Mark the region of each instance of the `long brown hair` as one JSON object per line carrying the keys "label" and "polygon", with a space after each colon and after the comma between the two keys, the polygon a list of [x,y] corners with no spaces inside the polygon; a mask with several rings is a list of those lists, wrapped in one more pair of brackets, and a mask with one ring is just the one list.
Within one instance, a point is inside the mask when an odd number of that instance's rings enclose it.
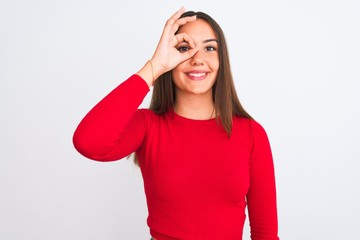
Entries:
{"label": "long brown hair", "polygon": [[[184,17],[196,15],[197,19],[202,19],[209,23],[214,31],[218,41],[219,59],[219,68],[217,77],[214,85],[212,91],[215,110],[216,118],[228,135],[229,137],[231,135],[232,127],[232,118],[234,115],[246,118],[252,118],[245,110],[239,100],[235,88],[231,70],[227,46],[223,32],[221,28],[215,20],[205,13],[189,11],[182,14],[181,18]],[[150,107],[156,114],[163,114],[173,108],[175,103],[175,87],[172,78],[171,70],[162,75],[155,81]]]}
{"label": "long brown hair", "polygon": [[[183,15],[179,18],[196,15],[197,19],[202,19],[209,23],[213,30],[218,41],[219,63],[218,75],[213,86],[212,92],[217,122],[221,125],[229,137],[231,136],[232,126],[232,120],[233,116],[238,116],[250,119],[253,119],[245,110],[239,100],[236,91],[231,70],[228,51],[223,31],[216,21],[206,13],[200,12],[189,11],[182,14]],[[150,106],[149,108],[159,115],[164,114],[173,109],[174,107],[176,97],[175,90],[175,86],[172,79],[172,74],[170,70],[160,76],[154,83],[153,91]],[[138,165],[138,160],[135,153],[134,162]]]}

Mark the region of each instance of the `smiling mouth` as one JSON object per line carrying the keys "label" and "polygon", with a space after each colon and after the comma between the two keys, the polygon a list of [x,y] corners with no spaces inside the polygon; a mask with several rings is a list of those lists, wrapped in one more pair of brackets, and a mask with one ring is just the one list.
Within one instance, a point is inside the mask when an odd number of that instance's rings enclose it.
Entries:
{"label": "smiling mouth", "polygon": [[207,77],[208,73],[209,72],[190,72],[186,73],[186,74],[190,80],[198,81],[203,80]]}

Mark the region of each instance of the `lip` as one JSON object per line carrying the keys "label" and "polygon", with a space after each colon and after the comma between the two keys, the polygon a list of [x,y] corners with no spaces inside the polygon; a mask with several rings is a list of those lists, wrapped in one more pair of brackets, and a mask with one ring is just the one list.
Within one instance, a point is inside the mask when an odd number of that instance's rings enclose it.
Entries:
{"label": "lip", "polygon": [[200,81],[205,79],[209,73],[208,71],[199,70],[196,70],[188,72],[185,73],[190,80],[196,81]]}

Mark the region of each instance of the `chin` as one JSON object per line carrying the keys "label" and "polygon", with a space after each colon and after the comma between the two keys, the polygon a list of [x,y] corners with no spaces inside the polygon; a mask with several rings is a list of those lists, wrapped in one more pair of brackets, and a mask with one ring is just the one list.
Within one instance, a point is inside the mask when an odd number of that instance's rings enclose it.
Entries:
{"label": "chin", "polygon": [[212,89],[211,89],[195,88],[190,90],[187,92],[197,95],[205,95],[210,93],[211,95],[212,93]]}

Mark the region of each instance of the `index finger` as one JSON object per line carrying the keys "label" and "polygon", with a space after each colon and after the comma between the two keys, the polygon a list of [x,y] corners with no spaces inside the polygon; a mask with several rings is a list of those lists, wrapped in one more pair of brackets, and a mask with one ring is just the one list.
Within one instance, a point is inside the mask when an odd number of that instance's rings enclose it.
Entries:
{"label": "index finger", "polygon": [[182,7],[177,11],[169,18],[167,22],[171,24],[172,24],[177,20],[179,19],[181,15],[185,12],[185,8],[183,7]]}
{"label": "index finger", "polygon": [[195,21],[196,19],[196,15],[192,15],[194,16],[191,16],[180,18],[174,22],[171,28],[173,33],[175,34],[178,30],[180,27],[180,26],[184,25],[189,22]]}

